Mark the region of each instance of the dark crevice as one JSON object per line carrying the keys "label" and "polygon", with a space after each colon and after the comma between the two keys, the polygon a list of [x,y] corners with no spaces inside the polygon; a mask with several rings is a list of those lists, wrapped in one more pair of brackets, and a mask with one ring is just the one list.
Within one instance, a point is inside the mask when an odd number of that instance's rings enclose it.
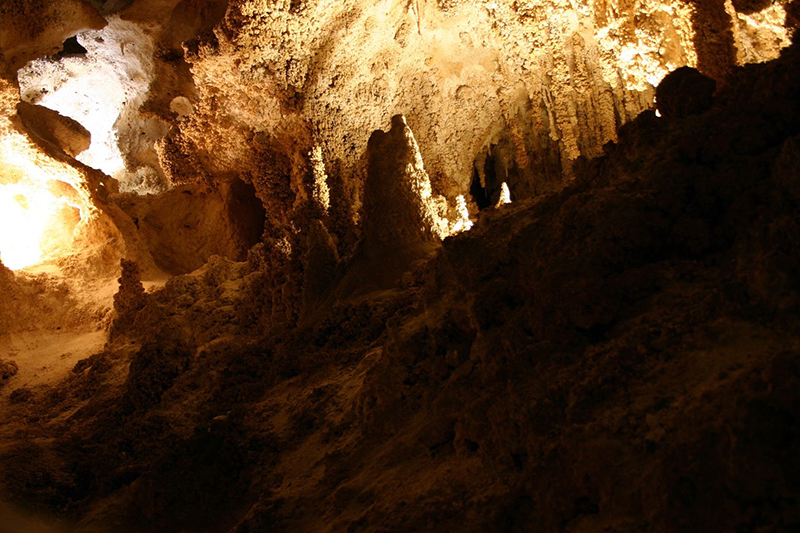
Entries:
{"label": "dark crevice", "polygon": [[80,44],[77,39],[76,35],[65,40],[61,51],[51,57],[54,60],[60,60],[69,57],[79,57],[87,54],[87,49]]}
{"label": "dark crevice", "polygon": [[474,203],[477,205],[479,210],[482,210],[492,205],[487,197],[485,189],[481,182],[480,176],[476,166],[473,164],[473,176],[470,188],[470,194]]}

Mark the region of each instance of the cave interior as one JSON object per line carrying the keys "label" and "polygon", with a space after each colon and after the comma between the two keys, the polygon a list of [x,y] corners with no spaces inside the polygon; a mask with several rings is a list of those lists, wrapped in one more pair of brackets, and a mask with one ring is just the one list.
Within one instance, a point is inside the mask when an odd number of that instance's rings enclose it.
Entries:
{"label": "cave interior", "polygon": [[0,533],[498,532],[577,533],[695,532],[776,533],[800,532],[800,36],[799,0],[5,0],[0,12]]}

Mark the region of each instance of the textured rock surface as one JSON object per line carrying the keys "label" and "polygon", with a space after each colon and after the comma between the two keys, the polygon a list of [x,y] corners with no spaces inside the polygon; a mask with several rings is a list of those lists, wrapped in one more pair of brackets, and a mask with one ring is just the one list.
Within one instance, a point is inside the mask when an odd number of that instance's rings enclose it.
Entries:
{"label": "textured rock surface", "polygon": [[[57,246],[43,246],[44,264],[14,272],[0,266],[0,360],[19,367],[0,390],[0,519],[8,501],[84,532],[426,531],[663,532],[747,531],[785,533],[798,530],[800,413],[800,176],[800,48],[786,46],[786,27],[797,24],[797,1],[475,1],[66,0],[3,4],[0,13],[17,27],[0,29],[0,187],[23,185],[67,203],[78,214]],[[130,77],[105,132],[124,158],[121,180],[34,144],[11,120],[20,98],[39,101],[51,72],[64,84],[118,62],[108,73],[109,86]],[[698,68],[705,92],[662,84],[663,118],[652,112],[655,83],[682,64]],[[89,27],[59,54],[55,41]],[[442,238],[470,218],[472,230]],[[149,165],[152,181],[130,177]]]}
{"label": "textured rock surface", "polygon": [[704,112],[712,107],[714,93],[716,89],[716,84],[714,80],[703,75],[690,67],[682,67],[667,75],[658,86],[656,90],[656,102],[659,112],[666,117],[683,117]]}
{"label": "textured rock surface", "polygon": [[82,30],[101,28],[107,23],[92,6],[82,0],[7,0],[0,5],[0,16],[4,23],[0,32],[0,47],[7,62],[16,70],[30,60],[58,52],[62,47],[64,40]]}
{"label": "textured rock surface", "polygon": [[364,246],[382,251],[392,248],[415,248],[428,243],[436,243],[447,235],[447,228],[442,226],[439,215],[435,210],[430,181],[424,168],[417,144],[411,131],[407,125],[404,117],[397,115],[392,118],[391,128],[387,133],[380,130],[373,133],[368,142],[368,171],[364,196]]}
{"label": "textured rock surface", "polygon": [[[1,478],[5,492],[71,517],[80,531],[150,530],[229,531],[527,531],[533,523],[541,532],[660,531],[794,531],[798,526],[798,419],[800,415],[798,203],[795,162],[800,125],[798,50],[795,46],[778,61],[737,70],[705,113],[661,118],[647,111],[622,128],[603,158],[575,162],[576,179],[562,190],[483,211],[473,230],[446,239],[432,258],[412,264],[394,286],[322,303],[295,328],[286,326],[292,302],[275,300],[266,246],[258,245],[241,264],[215,258],[196,272],[171,279],[135,311],[133,334],[76,365],[67,380],[31,394],[23,408],[3,412]],[[327,284],[342,285],[349,279],[323,273],[343,268],[319,223],[306,260]],[[399,118],[391,131],[374,137],[397,150],[381,162],[389,174],[408,177],[410,141]],[[15,440],[14,428],[25,428],[26,441]]]}
{"label": "textured rock surface", "polygon": [[17,374],[18,370],[18,366],[12,361],[6,361],[0,358],[0,387],[4,386],[7,380]]}
{"label": "textured rock surface", "polygon": [[146,303],[145,291],[141,281],[141,273],[139,267],[135,262],[123,259],[121,262],[121,275],[118,280],[119,284],[119,289],[114,296],[114,310],[116,313],[113,329],[118,331],[130,328],[131,321],[138,311],[142,309]]}
{"label": "textured rock surface", "polygon": [[[171,118],[168,105],[178,94],[191,99],[196,111],[163,146],[162,158],[176,179],[183,179],[180,161],[188,157],[198,158],[209,173],[248,168],[265,147],[253,139],[264,139],[272,150],[285,151],[287,134],[310,146],[290,146],[301,153],[317,143],[323,147],[326,166],[342,180],[364,171],[360,161],[369,133],[385,124],[393,113],[402,112],[417,137],[436,192],[452,198],[468,192],[478,154],[500,147],[500,161],[490,160],[491,172],[509,171],[512,190],[521,198],[549,188],[571,174],[572,161],[580,155],[597,156],[603,144],[616,138],[616,128],[652,105],[652,87],[668,72],[682,65],[699,66],[704,73],[721,80],[737,62],[738,44],[747,48],[746,61],[771,60],[786,43],[781,18],[783,2],[770,7],[770,24],[741,19],[720,0],[689,2],[471,2],[391,1],[382,3],[301,1],[229,1],[227,15],[220,17],[221,9],[181,2],[175,9],[175,20],[195,20],[165,34],[165,42],[175,33],[188,39],[184,57],[162,56],[172,68],[162,69],[165,94],[150,102],[152,111]],[[205,123],[226,123],[217,135],[209,135]],[[738,30],[739,26],[764,33],[750,39]],[[219,157],[216,147],[227,146],[226,157]],[[748,6],[742,17],[761,13]],[[182,66],[189,63],[192,80]]]}
{"label": "textured rock surface", "polygon": [[43,141],[47,147],[52,146],[73,158],[90,147],[91,141],[91,134],[77,122],[45,107],[28,104],[21,101],[17,106],[17,111],[23,125],[34,139]]}

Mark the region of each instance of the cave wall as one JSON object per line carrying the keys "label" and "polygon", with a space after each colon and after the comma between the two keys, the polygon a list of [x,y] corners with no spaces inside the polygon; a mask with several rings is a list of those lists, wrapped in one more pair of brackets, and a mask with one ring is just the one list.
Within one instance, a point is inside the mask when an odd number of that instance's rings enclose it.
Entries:
{"label": "cave wall", "polygon": [[[198,35],[187,40],[183,60],[189,64],[195,87],[186,95],[195,109],[165,144],[165,166],[176,167],[173,177],[182,180],[178,155],[198,159],[209,174],[248,166],[256,170],[263,144],[284,152],[282,137],[292,136],[297,153],[286,156],[304,158],[314,145],[322,146],[326,167],[346,182],[363,180],[363,155],[369,133],[384,126],[394,113],[405,115],[420,144],[424,161],[437,191],[451,199],[468,191],[477,158],[499,144],[504,169],[513,168],[511,189],[521,198],[550,188],[571,174],[572,163],[579,155],[598,156],[604,143],[616,139],[616,129],[652,105],[653,87],[667,72],[684,65],[695,66],[710,76],[723,80],[738,60],[758,61],[775,57],[780,38],[768,39],[769,28],[775,29],[783,3],[772,5],[765,28],[739,20],[735,6],[718,0],[657,2],[470,2],[388,1],[384,2],[264,1],[230,1],[225,15],[214,28],[209,27],[222,11],[183,1],[175,9],[184,18],[199,19],[192,25],[176,23],[166,35]],[[346,191],[355,211],[360,203],[359,187]],[[166,99],[161,100],[161,114],[170,117]],[[209,134],[208,123],[218,124],[219,130]],[[295,176],[294,193],[303,179]],[[746,16],[755,8],[741,7]]]}
{"label": "cave wall", "polygon": [[[395,285],[336,299],[322,314],[294,329],[261,322],[258,305],[274,272],[260,261],[257,245],[245,263],[214,258],[192,274],[172,277],[161,290],[145,293],[135,267],[127,262],[116,301],[118,337],[98,353],[77,363],[67,379],[49,391],[30,391],[9,426],[35,438],[1,447],[0,482],[7,492],[50,509],[72,509],[81,530],[280,531],[528,531],[532,523],[545,532],[736,531],[794,532],[798,527],[798,313],[798,152],[800,79],[796,46],[777,62],[740,69],[707,105],[688,114],[645,112],[619,131],[620,141],[601,158],[576,161],[576,178],[560,191],[484,211],[472,231],[445,240],[431,259],[410,266]],[[365,224],[385,254],[385,235],[409,247],[432,243],[421,195],[410,195],[387,212],[381,186],[391,179],[399,195],[424,186],[417,144],[399,116],[368,144]],[[698,92],[665,83],[675,98],[694,99]],[[306,264],[330,265],[334,252]]]}
{"label": "cave wall", "polygon": [[[797,529],[798,312],[798,47],[774,63],[737,68],[737,62],[768,59],[780,49],[778,2],[460,2],[97,0],[90,4],[138,27],[154,41],[154,82],[141,114],[171,127],[155,148],[171,189],[154,196],[120,192],[112,180],[59,152],[35,143],[13,121],[19,94],[13,69],[0,60],[0,139],[26,157],[29,166],[0,166],[2,184],[18,178],[34,164],[74,178],[69,185],[97,217],[77,253],[58,264],[113,279],[125,261],[113,313],[72,301],[72,288],[16,276],[0,266],[0,325],[32,323],[44,312],[47,328],[108,320],[113,334],[102,351],[77,362],[63,381],[43,390],[19,388],[13,409],[0,411],[0,487],[17,499],[70,515],[88,528],[238,531],[526,531],[532,522],[545,531],[793,531]],[[688,115],[652,112],[654,81],[681,64],[696,65],[721,88]],[[503,180],[509,183],[514,203],[480,213],[474,230],[440,243],[442,217],[452,217],[457,195],[480,189],[489,208]],[[161,289],[145,290],[141,277],[172,274]],[[697,94],[667,85],[674,99],[691,100]],[[65,16],[70,33],[84,26]]]}
{"label": "cave wall", "polygon": [[[575,159],[602,155],[604,144],[617,139],[617,129],[654,104],[654,86],[668,72],[684,65],[694,66],[722,83],[737,64],[772,59],[788,42],[785,1],[755,2],[710,0],[513,2],[404,0],[331,2],[322,0],[159,0],[75,2],[66,0],[47,4],[9,2],[2,14],[15,23],[4,29],[0,45],[13,69],[42,56],[23,70],[23,97],[33,104],[59,88],[46,86],[50,70],[64,75],[122,61],[131,66],[109,75],[135,80],[126,85],[111,137],[94,136],[96,143],[117,143],[124,171],[113,170],[123,192],[156,193],[172,186],[202,183],[216,189],[233,175],[254,186],[267,214],[267,253],[289,249],[290,278],[299,276],[306,239],[298,234],[321,220],[342,258],[352,255],[362,234],[361,214],[367,170],[366,142],[373,131],[385,128],[393,114],[402,113],[415,136],[431,185],[435,207],[453,228],[461,217],[457,196],[464,195],[470,214],[498,200],[502,183],[507,183],[514,201],[556,190],[572,178]],[[53,56],[63,39],[80,32],[77,40],[92,49],[86,58]],[[328,191],[329,203],[321,213],[313,199],[322,186]],[[136,246],[157,246],[140,235]],[[24,29],[29,36],[18,39],[13,28]]]}
{"label": "cave wall", "polygon": [[[677,66],[695,63],[687,6],[681,3],[640,6],[569,2],[549,3],[405,2],[231,2],[219,27],[188,42],[184,59],[190,65],[197,94],[193,101],[195,111],[164,145],[168,168],[174,152],[197,158],[210,173],[254,166],[264,146],[284,152],[282,137],[292,136],[297,153],[286,156],[301,159],[316,145],[322,146],[326,168],[346,183],[345,190],[353,212],[358,211],[366,142],[371,132],[384,126],[394,113],[403,113],[417,137],[427,169],[438,193],[452,199],[468,191],[477,155],[503,142],[510,146],[502,154],[505,166],[520,169],[512,185],[523,197],[552,187],[571,174],[571,162],[580,155],[598,155],[604,143],[614,139],[616,128],[652,105],[652,83]],[[303,177],[293,175],[293,193],[302,185]],[[220,124],[219,131],[210,134],[204,124]]]}
{"label": "cave wall", "polygon": [[15,70],[21,67],[30,60],[56,53],[61,49],[64,40],[81,30],[99,29],[105,26],[106,21],[93,7],[83,0],[59,0],[55,2],[44,0],[9,0],[0,5],[0,17],[4,22],[0,32],[0,47],[7,63]]}
{"label": "cave wall", "polygon": [[[341,257],[352,256],[363,233],[362,212],[367,169],[366,142],[373,131],[386,128],[393,114],[402,113],[416,139],[433,190],[431,201],[451,225],[458,219],[457,196],[463,195],[473,216],[479,210],[477,190],[488,205],[497,201],[505,181],[514,201],[556,190],[572,178],[575,159],[602,155],[604,145],[617,139],[617,129],[654,104],[654,86],[670,71],[685,65],[694,66],[723,84],[738,62],[772,59],[786,43],[780,15],[786,3],[778,2],[770,7],[733,4],[717,0],[656,2],[638,1],[479,2],[449,1],[226,1],[202,2],[188,1],[137,2],[119,14],[125,19],[151,25],[156,45],[156,78],[142,112],[171,124],[170,133],[155,146],[164,172],[172,184],[215,183],[233,171],[253,185],[267,212],[265,258],[277,276],[273,300],[299,302],[308,241],[304,234],[321,222]],[[329,192],[329,206],[321,212],[314,199],[321,182]]]}

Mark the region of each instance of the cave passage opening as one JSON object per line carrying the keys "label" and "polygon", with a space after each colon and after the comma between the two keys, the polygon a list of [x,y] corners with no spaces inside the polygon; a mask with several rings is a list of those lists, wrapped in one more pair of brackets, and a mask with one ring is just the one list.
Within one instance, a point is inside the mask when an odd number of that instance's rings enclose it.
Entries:
{"label": "cave passage opening", "polygon": [[21,101],[49,108],[76,121],[91,133],[90,147],[74,157],[81,163],[101,171],[117,180],[121,192],[157,193],[166,189],[167,181],[160,167],[154,144],[168,132],[168,126],[158,118],[140,116],[140,110],[147,98],[155,75],[153,39],[134,23],[110,16],[106,28],[81,32],[66,41],[61,52],[55,55],[33,60],[18,71]]}

